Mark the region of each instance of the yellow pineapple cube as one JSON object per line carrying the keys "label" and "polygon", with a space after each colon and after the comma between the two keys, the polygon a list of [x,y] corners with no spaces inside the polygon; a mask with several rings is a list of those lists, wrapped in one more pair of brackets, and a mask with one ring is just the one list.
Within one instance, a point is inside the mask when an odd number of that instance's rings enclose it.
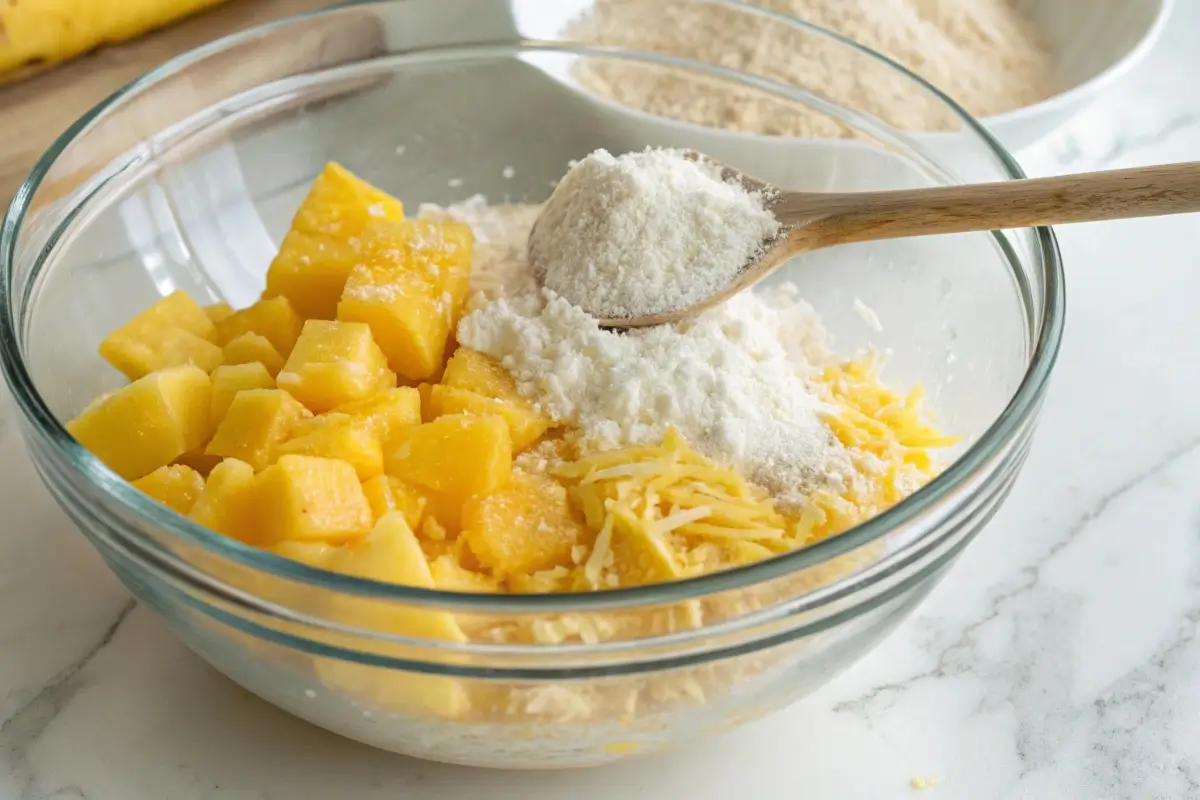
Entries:
{"label": "yellow pineapple cube", "polygon": [[473,497],[464,505],[462,538],[480,563],[498,575],[527,574],[560,566],[568,567],[573,564],[571,553],[575,546],[587,541],[587,530],[571,510],[565,488],[549,477],[515,470],[508,485],[490,494]]}
{"label": "yellow pineapple cube", "polygon": [[494,416],[448,415],[406,430],[396,437],[394,449],[385,456],[385,471],[389,474],[436,492],[448,501],[460,506],[473,495],[493,492],[507,483],[512,470],[512,445],[507,425],[502,418]]}
{"label": "yellow pineapple cube", "polygon": [[[434,413],[498,413],[505,417],[514,439],[514,450],[519,452],[530,446],[555,424],[552,419],[536,410],[533,404],[521,394],[513,377],[499,362],[484,354],[468,348],[459,348],[448,361],[442,380],[443,388],[435,392],[431,390],[430,407]],[[499,403],[483,403],[464,391],[483,396]],[[440,401],[433,401],[433,394],[441,394]]]}
{"label": "yellow pineapple cube", "polygon": [[376,522],[388,511],[398,511],[403,514],[410,527],[415,530],[421,522],[427,500],[419,490],[398,479],[385,475],[378,475],[363,482],[363,489],[371,508]]}
{"label": "yellow pineapple cube", "polygon": [[409,387],[393,387],[382,391],[362,400],[345,403],[336,407],[333,412],[347,414],[363,422],[381,442],[386,443],[398,433],[421,422],[420,397],[416,389]]}
{"label": "yellow pineapple cube", "polygon": [[372,338],[370,327],[362,323],[316,320],[309,320],[304,325],[300,336],[286,364],[277,377],[277,385],[290,393],[314,412],[325,412],[347,402],[365,399],[376,393],[395,386],[395,375],[387,366],[386,358]]}
{"label": "yellow pineapple cube", "polygon": [[261,511],[263,540],[270,543],[288,540],[342,542],[361,537],[369,532],[374,521],[369,504],[352,465],[340,460],[300,455],[283,455],[271,466],[261,472],[255,479],[255,499]]}
{"label": "yellow pineapple cube", "polygon": [[154,372],[116,391],[98,398],[65,426],[69,432],[87,449],[126,480],[134,480],[170,463],[183,454],[199,448],[208,439],[210,429],[211,380],[203,370],[193,365],[184,365]]}
{"label": "yellow pineapple cube", "polygon": [[310,233],[342,237],[358,236],[368,224],[380,220],[404,220],[404,210],[400,201],[358,177],[335,162],[329,162],[312,185],[308,194],[293,218],[292,228]]}
{"label": "yellow pineapple cube", "polygon": [[320,541],[283,541],[267,548],[276,554],[311,567],[328,570],[332,562],[338,555],[344,545],[335,545]]}
{"label": "yellow pineapple cube", "polygon": [[279,355],[285,358],[289,355],[300,333],[302,322],[286,297],[280,296],[262,300],[243,310],[239,311],[216,323],[217,342],[224,345],[244,333],[255,333],[267,339]]}
{"label": "yellow pineapple cube", "polygon": [[403,220],[403,207],[399,201],[359,179],[337,164],[329,163],[316,180],[294,218],[291,227],[268,271],[267,295],[287,297],[296,311],[304,318],[333,319],[349,270],[362,259],[362,235],[364,227],[376,220]]}
{"label": "yellow pineapple cube", "polygon": [[184,515],[188,514],[203,490],[205,485],[204,477],[194,469],[181,465],[163,466],[139,479],[133,481],[132,485],[159,502]]}
{"label": "yellow pineapple cube", "polygon": [[498,361],[478,351],[468,348],[459,348],[447,362],[441,384],[477,393],[490,398],[518,403],[527,402],[518,389],[515,379]]}
{"label": "yellow pineapple cube", "polygon": [[[425,589],[435,589],[433,576],[418,541],[401,513],[393,512],[384,515],[372,528],[363,540],[338,549],[327,568],[339,573],[372,580]],[[371,607],[375,619],[370,621],[372,627],[407,636],[464,643],[465,637],[449,613],[415,608],[405,608],[396,604],[377,604],[369,601],[361,607]]]}
{"label": "yellow pineapple cube", "polygon": [[[453,678],[415,673],[388,673],[342,660],[316,659],[316,672],[326,685],[359,697],[364,702],[404,713],[428,714],[449,718],[461,717],[470,710],[470,699],[461,681]],[[392,511],[381,518],[364,540],[337,549],[323,568],[356,577],[425,589],[435,589],[433,576],[420,545],[401,514]],[[334,618],[349,624],[408,637],[464,643],[467,638],[451,613],[365,598],[340,597],[332,610]]]}
{"label": "yellow pineapple cube", "polygon": [[167,296],[162,298],[138,314],[113,334],[125,333],[132,338],[143,338],[144,334],[168,328],[179,328],[214,343],[216,340],[214,323],[200,306],[184,291],[178,290]]}
{"label": "yellow pineapple cube", "polygon": [[266,337],[252,332],[248,332],[235,337],[224,346],[222,363],[229,366],[254,363],[262,364],[270,376],[276,376],[285,364],[284,359]]}
{"label": "yellow pineapple cube", "polygon": [[289,438],[300,421],[312,415],[287,392],[276,389],[254,389],[237,392],[206,449],[205,454],[237,459],[249,464],[257,471],[261,471],[276,460],[279,446]]}
{"label": "yellow pineapple cube", "polygon": [[512,441],[513,451],[519,453],[535,443],[552,425],[551,420],[535,411],[529,404],[496,399],[472,391],[440,384],[432,387],[430,394],[430,408],[435,417],[450,414],[496,415],[502,417],[508,425]]}
{"label": "yellow pineapple cube", "polygon": [[208,373],[222,362],[222,351],[218,346],[182,328],[166,327],[150,331],[139,331],[134,337],[123,328],[107,337],[100,346],[100,355],[131,380],[136,380],[154,371],[192,363]]}
{"label": "yellow pineapple cube", "polygon": [[452,555],[447,553],[439,556],[429,563],[435,587],[439,590],[468,593],[494,593],[500,591],[500,584],[496,579],[484,574],[470,570],[460,564]]}
{"label": "yellow pineapple cube", "polygon": [[156,370],[192,363],[209,372],[219,361],[215,347],[215,328],[207,314],[185,292],[177,291],[158,301],[112,333],[101,344],[99,350],[101,356],[132,380],[136,380]]}
{"label": "yellow pineapple cube", "polygon": [[364,423],[348,415],[331,412],[299,425],[291,437],[278,448],[278,455],[290,454],[316,456],[346,461],[353,466],[360,480],[364,481],[383,474],[383,449],[380,441]]}
{"label": "yellow pineapple cube", "polygon": [[203,307],[203,311],[214,325],[231,316],[235,313],[233,308],[227,303],[220,302]]}
{"label": "yellow pineapple cube", "polygon": [[253,494],[255,475],[253,467],[246,463],[235,459],[225,459],[213,468],[200,495],[190,510],[189,517],[197,523],[225,536],[244,542],[253,544],[259,541],[258,507]]}
{"label": "yellow pineapple cube", "polygon": [[255,362],[219,366],[211,372],[212,390],[212,404],[210,418],[214,432],[225,417],[228,410],[238,392],[253,389],[275,389],[275,380],[262,363]]}
{"label": "yellow pineapple cube", "polygon": [[271,296],[285,296],[303,319],[336,319],[337,305],[351,269],[364,259],[364,244],[359,236],[349,240],[335,239],[328,236],[291,230],[284,237],[267,277],[267,294]]}
{"label": "yellow pineapple cube", "polygon": [[[343,548],[333,569],[341,573],[374,580],[425,589],[434,589],[432,575],[416,537],[402,515],[396,511],[384,515],[371,529],[363,540]],[[442,634],[428,637],[450,640],[461,640],[457,634],[444,635],[450,630],[442,627]]]}
{"label": "yellow pineapple cube", "polygon": [[349,272],[337,311],[339,320],[367,322],[394,371],[411,381],[427,380],[441,371],[450,335],[460,315],[468,292],[473,238],[468,226],[419,220],[371,225],[363,233],[365,244],[364,259]]}

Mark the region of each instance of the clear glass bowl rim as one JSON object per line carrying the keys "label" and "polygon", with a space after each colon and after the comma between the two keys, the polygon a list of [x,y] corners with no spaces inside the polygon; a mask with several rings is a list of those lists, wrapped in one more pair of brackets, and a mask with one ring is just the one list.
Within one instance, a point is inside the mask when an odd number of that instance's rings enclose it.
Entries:
{"label": "clear glass bowl rim", "polygon": [[[14,195],[0,227],[0,365],[18,409],[55,450],[82,478],[160,530],[235,563],[280,578],[347,594],[431,606],[446,605],[479,612],[541,613],[629,608],[678,602],[749,587],[824,563],[875,541],[957,493],[985,470],[987,464],[1037,412],[1060,349],[1065,317],[1064,274],[1056,238],[1050,227],[1034,228],[1042,273],[1041,323],[1024,376],[1009,403],[986,431],[937,478],[894,506],[850,530],[797,551],[738,568],[674,582],[585,593],[541,595],[483,595],[414,588],[359,578],[314,568],[216,534],[150,499],[116,474],[75,441],[45,404],[35,387],[21,355],[17,325],[26,310],[14,308],[15,246],[31,200],[61,154],[97,119],[118,102],[160,82],[185,67],[301,20],[363,6],[383,6],[405,0],[352,0],[248,28],[177,56],[129,83],[90,109],[53,142]],[[1019,164],[989,132],[958,103],[906,67],[843,36],[803,20],[739,0],[701,0],[758,16],[835,41],[896,71],[941,100],[992,153],[1012,181],[1026,177]],[[729,70],[783,96],[802,97],[793,87]],[[658,54],[607,47],[607,52],[646,57]],[[935,526],[907,547],[917,547],[940,532]],[[143,547],[160,548],[140,534],[126,530],[120,534],[138,536]],[[513,41],[505,44],[543,50],[536,42]],[[887,555],[880,568],[904,555],[901,551]],[[570,50],[573,43],[563,42],[553,49]]]}

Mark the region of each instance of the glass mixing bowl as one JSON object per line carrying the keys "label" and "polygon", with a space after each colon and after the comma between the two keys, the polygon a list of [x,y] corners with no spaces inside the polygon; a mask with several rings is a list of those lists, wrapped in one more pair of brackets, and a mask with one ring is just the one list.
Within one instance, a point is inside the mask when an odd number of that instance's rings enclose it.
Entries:
{"label": "glass mixing bowl", "polygon": [[[123,582],[203,658],[259,696],[326,729],[395,752],[463,764],[526,768],[592,765],[681,743],[772,712],[810,692],[867,652],[915,607],[1002,503],[1024,459],[1063,330],[1063,276],[1053,235],[1046,229],[916,239],[851,246],[805,256],[787,269],[847,353],[870,344],[891,353],[886,376],[897,385],[925,384],[940,425],[967,440],[943,474],[913,496],[853,530],[800,551],[740,569],[667,585],[566,596],[464,595],[386,585],[312,569],[214,535],[141,495],[73,441],[61,423],[120,380],[95,352],[102,336],[160,296],[182,288],[200,300],[247,304],[257,298],[268,262],[306,188],[331,158],[416,206],[421,202],[451,203],[481,192],[494,201],[542,201],[572,160],[600,146],[617,152],[658,144],[694,148],[789,189],[864,190],[1020,177],[1019,167],[979,126],[933,88],[881,57],[799,21],[732,2],[677,2],[681,27],[706,13],[711,36],[728,36],[728,57],[711,64],[596,45],[573,20],[592,4],[559,0],[397,0],[336,8],[248,31],[169,62],[92,110],[57,141],[16,195],[0,233],[0,352],[32,459],[50,491]],[[743,137],[634,112],[590,94],[580,76],[597,69],[626,69],[626,79],[659,82],[692,102],[820,116],[838,129],[842,139]],[[754,38],[774,35],[845,67],[848,96],[825,96],[753,76]],[[555,632],[550,639],[450,643],[396,635],[388,622],[409,614],[453,613],[467,630],[478,619]],[[912,103],[941,108],[950,124],[938,134],[910,135],[856,109],[853,97],[865,87],[902,88]],[[884,327],[877,332],[854,311],[872,307]]]}

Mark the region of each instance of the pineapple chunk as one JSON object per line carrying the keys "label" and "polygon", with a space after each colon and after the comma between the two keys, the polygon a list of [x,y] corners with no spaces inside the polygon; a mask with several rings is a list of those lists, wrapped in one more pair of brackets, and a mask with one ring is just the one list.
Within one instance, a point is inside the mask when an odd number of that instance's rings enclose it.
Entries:
{"label": "pineapple chunk", "polygon": [[247,543],[256,543],[258,539],[258,527],[257,504],[253,493],[255,476],[253,468],[249,464],[233,459],[226,459],[212,469],[203,490],[188,515],[195,522],[225,536]]}
{"label": "pineapple chunk", "polygon": [[404,431],[397,437],[396,446],[385,461],[385,471],[389,474],[433,491],[459,507],[471,496],[493,492],[507,483],[512,469],[512,447],[508,427],[502,418],[493,416],[448,415]]}
{"label": "pineapple chunk", "polygon": [[217,342],[224,345],[244,333],[255,333],[267,339],[280,356],[285,358],[289,355],[300,333],[302,321],[293,309],[286,297],[281,296],[263,300],[216,323]]}
{"label": "pineapple chunk", "polygon": [[388,443],[398,432],[421,423],[420,398],[418,390],[408,387],[394,387],[375,394],[363,400],[349,402],[335,407],[334,412],[344,413],[364,422],[375,436],[383,443]]}
{"label": "pineapple chunk", "polygon": [[344,240],[292,230],[286,234],[270,267],[267,279],[267,294],[271,296],[286,296],[302,319],[336,319],[338,302],[351,269],[364,259],[364,244],[360,237]]}
{"label": "pineapple chunk", "polygon": [[66,425],[68,431],[87,449],[126,480],[133,480],[144,476],[203,445],[210,432],[209,414],[211,399],[211,381],[204,371],[193,365],[185,365],[154,372],[112,393],[100,397]]}
{"label": "pineapple chunk", "polygon": [[472,498],[464,505],[462,537],[479,562],[499,576],[533,573],[559,566],[572,566],[571,549],[586,541],[586,528],[572,513],[565,488],[551,478],[516,470],[507,486],[491,494]]}
{"label": "pineapple chunk", "polygon": [[286,364],[277,377],[278,387],[286,390],[313,411],[318,413],[330,410],[341,404],[363,399],[383,390],[395,387],[395,374],[388,369],[386,359],[372,338],[370,328],[363,323],[309,320],[304,325],[300,336]]}
{"label": "pineapple chunk", "polygon": [[228,303],[220,302],[203,307],[203,311],[214,324],[221,322],[236,313]]}
{"label": "pineapple chunk", "polygon": [[456,223],[438,223],[420,220],[403,222],[374,224],[364,231],[365,248],[364,259],[350,271],[337,310],[338,319],[368,323],[392,369],[409,380],[418,381],[429,379],[441,369],[451,332],[461,313],[468,289],[473,238],[469,227]]}
{"label": "pineapple chunk", "polygon": [[325,542],[315,541],[282,541],[272,546],[267,549],[281,556],[317,569],[328,569],[341,550],[342,545],[332,545]]}
{"label": "pineapple chunk", "polygon": [[275,389],[275,381],[261,361],[240,364],[219,366],[211,372],[212,388],[212,402],[210,418],[213,431],[217,428],[224,418],[237,393],[241,391],[253,389]]}
{"label": "pineapple chunk", "polygon": [[209,455],[238,459],[251,465],[255,471],[261,471],[276,460],[279,446],[290,437],[299,422],[312,415],[287,392],[276,389],[254,389],[238,392],[204,452]]}
{"label": "pineapple chunk", "polygon": [[215,327],[206,313],[184,291],[177,291],[158,301],[108,336],[99,347],[99,354],[131,380],[136,380],[156,370],[192,363],[209,372],[220,361],[215,349]]}
{"label": "pineapple chunk", "polygon": [[113,334],[125,333],[134,338],[142,338],[143,334],[150,333],[167,328],[176,328],[184,330],[210,342],[216,342],[214,323],[200,306],[184,291],[178,290],[167,296],[162,298],[137,315]]}
{"label": "pineapple chunk", "polygon": [[356,177],[336,163],[329,163],[316,180],[294,218],[291,227],[269,269],[267,277],[267,295],[287,297],[295,310],[304,318],[333,319],[349,270],[362,259],[362,233],[367,224],[377,220],[403,221],[403,207],[399,201]]}
{"label": "pineapple chunk", "polygon": [[478,351],[467,348],[459,348],[447,363],[441,384],[477,393],[490,398],[517,403],[527,402],[518,389],[515,379],[498,361]]}
{"label": "pineapple chunk", "polygon": [[357,236],[372,222],[380,220],[404,220],[404,209],[400,201],[356,176],[337,163],[329,162],[313,183],[306,198],[293,218],[292,228],[306,232],[346,238]]}
{"label": "pineapple chunk", "polygon": [[490,576],[466,569],[451,554],[444,554],[431,561],[430,567],[435,587],[440,590],[469,593],[494,593],[500,591],[499,582]]}
{"label": "pineapple chunk", "polygon": [[[452,718],[460,717],[469,710],[470,700],[461,681],[453,678],[415,673],[387,672],[341,660],[319,659],[315,662],[316,671],[326,685],[357,695],[367,702],[404,713],[420,713]],[[324,568],[356,577],[426,589],[435,589],[433,575],[417,540],[401,514],[393,512],[382,517],[362,542],[338,548]],[[450,613],[364,598],[343,597],[336,600],[333,613],[348,624],[415,638],[464,643],[467,637]]]}
{"label": "pineapple chunk", "polygon": [[253,363],[261,363],[271,377],[276,376],[284,366],[284,359],[265,336],[251,332],[247,332],[233,338],[223,347],[223,364],[230,366]]}
{"label": "pineapple chunk", "polygon": [[192,468],[181,465],[161,467],[142,478],[133,481],[132,485],[159,502],[184,515],[189,513],[206,485],[202,475]]}
{"label": "pineapple chunk", "polygon": [[363,482],[363,489],[371,508],[376,522],[388,511],[399,511],[405,518],[411,528],[416,529],[421,522],[426,503],[425,497],[415,488],[395,478],[385,475],[378,475]]}
{"label": "pineapple chunk", "polygon": [[[537,411],[529,400],[520,394],[515,379],[499,362],[475,350],[460,347],[447,363],[441,387],[430,391],[430,410],[435,414],[460,412],[501,414],[509,424],[514,441],[514,450],[519,452],[530,446],[555,424],[553,420]],[[474,396],[465,393],[472,393],[497,402],[484,403]],[[434,400],[434,395],[440,395],[440,400]]]}
{"label": "pineapple chunk", "polygon": [[263,539],[270,544],[286,540],[342,542],[361,537],[370,531],[373,521],[371,509],[353,467],[347,462],[332,459],[300,455],[282,455],[275,464],[262,471],[255,479],[255,500],[261,510]]}
{"label": "pineapple chunk", "polygon": [[136,380],[155,371],[185,364],[195,364],[207,373],[222,362],[222,350],[214,344],[194,334],[180,328],[170,327],[137,331],[131,334],[128,325],[105,339],[100,346],[100,355],[131,380]]}
{"label": "pineapple chunk", "polygon": [[314,456],[337,459],[351,463],[361,481],[383,474],[383,451],[380,441],[365,424],[348,415],[331,413],[298,425],[293,436],[279,447],[278,453]]}
{"label": "pineapple chunk", "polygon": [[535,412],[529,404],[496,399],[468,390],[440,384],[432,387],[430,394],[430,409],[434,416],[453,414],[497,415],[503,418],[509,427],[514,452],[521,452],[535,443],[552,425],[552,420]]}
{"label": "pineapple chunk", "polygon": [[[432,575],[415,535],[401,513],[389,512],[377,522],[362,541],[343,548],[333,569],[341,573],[374,580],[425,589],[434,588]],[[439,633],[428,632],[420,635],[451,641],[462,641],[457,634],[449,633],[450,628],[439,623],[435,627],[440,628]]]}
{"label": "pineapple chunk", "polygon": [[[338,549],[328,567],[332,571],[361,578],[424,589],[435,589],[433,576],[418,541],[401,513],[391,512],[380,519],[362,541]],[[367,601],[361,606],[371,608],[373,620],[361,620],[372,627],[407,636],[465,643],[465,637],[449,613]]]}

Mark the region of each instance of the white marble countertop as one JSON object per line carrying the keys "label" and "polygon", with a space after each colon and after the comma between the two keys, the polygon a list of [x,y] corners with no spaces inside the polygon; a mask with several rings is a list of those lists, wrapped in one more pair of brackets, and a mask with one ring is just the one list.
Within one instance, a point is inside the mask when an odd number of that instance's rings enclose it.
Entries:
{"label": "white marble countertop", "polygon": [[[367,749],[292,719],[226,681],[178,643],[149,611],[136,606],[44,491],[25,457],[5,395],[0,400],[0,799],[175,800],[371,800],[377,798],[559,798],[571,792],[595,798],[727,797],[891,800],[919,795],[909,784],[914,776],[940,779],[924,796],[946,800],[1200,798],[1200,411],[1200,322],[1194,314],[1200,290],[1200,226],[1194,216],[1063,228],[1059,234],[1069,275],[1067,338],[1032,455],[1009,503],[912,619],[866,659],[821,692],[764,722],[668,756],[583,773],[499,773],[427,764]],[[1147,63],[1063,134],[1021,157],[1035,174],[1200,158],[1200,96],[1189,85],[1200,68],[1200,0],[1182,0],[1167,38]]]}

